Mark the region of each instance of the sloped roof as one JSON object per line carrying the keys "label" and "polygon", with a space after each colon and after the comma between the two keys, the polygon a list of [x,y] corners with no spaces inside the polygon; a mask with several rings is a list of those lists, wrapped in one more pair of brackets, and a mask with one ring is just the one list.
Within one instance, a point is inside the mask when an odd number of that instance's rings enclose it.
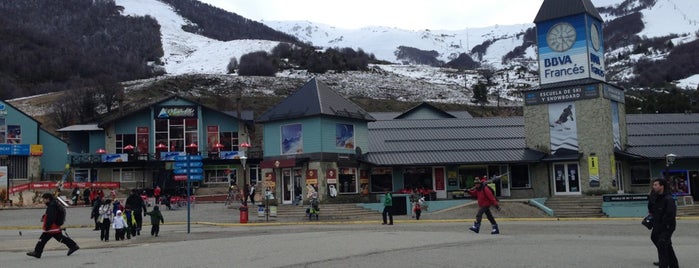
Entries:
{"label": "sloped roof", "polygon": [[414,114],[421,110],[428,110],[439,116],[443,118],[456,118],[455,116],[448,113],[428,103],[424,102],[422,102],[422,103],[412,108],[396,117],[395,119],[404,119],[409,118]]}
{"label": "sloped roof", "polygon": [[544,0],[535,18],[534,23],[536,23],[547,20],[585,13],[603,22],[603,20],[599,13],[590,0]]}
{"label": "sloped roof", "polygon": [[683,157],[692,158],[699,158],[699,114],[627,114],[628,147],[626,152],[637,155],[649,158],[659,158],[664,159],[666,154],[674,154],[681,158]]}
{"label": "sloped roof", "polygon": [[364,157],[365,161],[378,165],[410,165],[455,164],[535,162],[540,160],[546,154],[527,148],[524,136],[524,122],[523,117],[508,117],[502,118],[435,119],[377,121],[369,123],[369,151]]}
{"label": "sloped roof", "polygon": [[370,121],[376,121],[373,117],[359,106],[348,100],[332,90],[325,84],[319,81],[315,78],[312,78],[295,92],[283,100],[278,104],[260,116],[256,121],[259,123],[302,118],[321,115]]}
{"label": "sloped roof", "polygon": [[56,130],[58,132],[62,132],[83,131],[102,131],[103,129],[98,126],[99,125],[95,123],[93,124],[81,124],[68,126],[60,129]]}
{"label": "sloped roof", "polygon": [[[507,117],[505,118],[487,118],[416,120],[383,120],[369,123],[369,152],[364,155],[363,160],[378,165],[420,165],[508,163],[544,161],[547,154],[526,148],[523,117]],[[699,114],[628,114],[626,118],[627,122],[628,138],[627,151],[618,153],[648,159],[664,159],[666,154],[672,153],[681,158],[699,158]]]}
{"label": "sloped roof", "polygon": [[[173,99],[180,99],[200,105],[204,108],[209,110],[218,112],[237,119],[237,112],[227,111],[221,111],[211,107],[202,104],[198,102],[182,96],[176,95],[170,95],[172,96],[167,96],[156,99],[149,102],[147,101],[137,103],[127,111],[123,113],[116,112],[106,117],[99,123],[98,127],[104,126],[127,116],[139,113],[145,110],[149,110],[151,106]],[[241,119],[247,121],[253,121],[253,115],[251,111],[241,111]]]}

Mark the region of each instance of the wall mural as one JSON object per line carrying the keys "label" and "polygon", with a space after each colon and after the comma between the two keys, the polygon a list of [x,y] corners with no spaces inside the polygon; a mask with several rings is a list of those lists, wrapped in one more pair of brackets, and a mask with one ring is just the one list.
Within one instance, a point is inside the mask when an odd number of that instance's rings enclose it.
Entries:
{"label": "wall mural", "polygon": [[551,155],[568,155],[577,153],[579,148],[577,132],[577,128],[575,120],[576,115],[574,102],[548,103],[549,113],[550,139],[551,151]]}
{"label": "wall mural", "polygon": [[291,124],[287,125],[281,126],[281,154],[284,155],[295,154],[299,154],[303,153],[303,147],[302,124]]}

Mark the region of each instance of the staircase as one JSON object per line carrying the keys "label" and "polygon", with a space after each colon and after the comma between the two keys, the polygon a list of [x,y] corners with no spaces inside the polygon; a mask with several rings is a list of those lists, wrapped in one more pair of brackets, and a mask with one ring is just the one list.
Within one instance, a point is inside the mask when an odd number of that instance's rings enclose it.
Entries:
{"label": "staircase", "polygon": [[695,205],[697,204],[693,205],[679,206],[677,208],[677,216],[699,216],[699,205]]}
{"label": "staircase", "polygon": [[[319,207],[319,220],[324,221],[342,221],[365,220],[369,220],[371,219],[376,220],[381,218],[381,214],[375,211],[364,208],[351,203],[343,204],[323,204],[321,203]],[[308,220],[306,213],[306,209],[308,205],[297,206],[291,205],[279,205],[277,209],[277,217],[280,218],[289,219]],[[316,220],[314,216],[312,220]]]}
{"label": "staircase", "polygon": [[554,196],[547,199],[545,206],[553,210],[555,217],[565,218],[578,217],[606,217],[602,211],[601,207],[603,201],[601,196]]}

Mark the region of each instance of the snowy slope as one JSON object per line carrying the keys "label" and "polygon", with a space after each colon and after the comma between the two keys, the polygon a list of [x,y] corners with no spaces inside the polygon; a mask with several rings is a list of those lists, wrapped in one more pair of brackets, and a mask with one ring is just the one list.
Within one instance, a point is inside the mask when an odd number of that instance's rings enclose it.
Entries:
{"label": "snowy slope", "polygon": [[237,40],[225,42],[186,32],[180,28],[188,23],[185,19],[178,15],[170,6],[156,0],[115,0],[116,4],[124,7],[123,15],[140,16],[148,15],[155,18],[161,26],[162,42],[164,53],[163,61],[166,72],[173,75],[192,73],[215,74],[224,74],[231,57],[239,59],[242,55],[260,50],[269,51],[279,43],[275,41],[259,40]]}

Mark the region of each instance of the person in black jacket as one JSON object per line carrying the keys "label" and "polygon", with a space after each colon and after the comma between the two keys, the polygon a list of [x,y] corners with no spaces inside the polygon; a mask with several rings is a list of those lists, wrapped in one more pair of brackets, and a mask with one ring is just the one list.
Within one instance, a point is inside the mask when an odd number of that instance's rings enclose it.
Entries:
{"label": "person in black jacket", "polygon": [[649,202],[650,209],[653,219],[653,228],[651,234],[651,239],[657,249],[659,259],[658,266],[662,268],[671,268],[678,267],[678,261],[672,245],[671,237],[676,227],[676,214],[677,208],[671,192],[671,187],[667,180],[663,179],[654,179],[652,187],[655,194],[649,197],[655,200]]}
{"label": "person in black jacket", "polygon": [[[136,222],[135,235],[140,235],[140,231],[142,227],[142,217],[146,215],[147,211],[146,206],[136,189],[133,189],[128,197],[126,201],[126,208],[131,210]],[[134,231],[132,231],[133,236]]]}
{"label": "person in black jacket", "polygon": [[63,235],[61,227],[59,223],[59,217],[65,217],[65,215],[59,215],[59,205],[54,196],[50,193],[46,193],[41,196],[47,207],[46,211],[42,218],[42,227],[43,231],[36,245],[34,250],[26,253],[29,256],[40,258],[43,252],[45,244],[52,238],[53,238],[69,247],[67,254],[69,256],[79,249],[79,247],[73,239]]}
{"label": "person in black jacket", "polygon": [[93,231],[100,231],[101,229],[101,223],[99,220],[99,209],[102,205],[102,201],[101,197],[97,196],[93,202],[93,206],[91,212],[91,219],[94,219],[95,225],[95,229],[94,227]]}

